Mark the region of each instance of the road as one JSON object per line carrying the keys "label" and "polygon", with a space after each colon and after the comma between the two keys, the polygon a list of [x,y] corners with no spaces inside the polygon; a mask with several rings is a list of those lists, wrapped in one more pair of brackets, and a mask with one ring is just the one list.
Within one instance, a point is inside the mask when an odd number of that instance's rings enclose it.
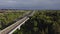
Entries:
{"label": "road", "polygon": [[28,14],[22,17],[24,18],[21,19],[15,23],[9,26],[1,31],[0,30],[0,34],[8,34],[10,32],[22,23],[27,19],[30,18],[27,16],[33,16],[31,15],[35,12],[33,11]]}

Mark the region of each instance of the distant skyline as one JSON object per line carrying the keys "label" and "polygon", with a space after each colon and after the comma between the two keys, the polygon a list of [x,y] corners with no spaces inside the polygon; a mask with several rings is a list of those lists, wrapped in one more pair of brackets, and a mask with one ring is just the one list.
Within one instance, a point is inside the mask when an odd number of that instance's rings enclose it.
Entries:
{"label": "distant skyline", "polygon": [[56,10],[60,10],[60,0],[0,0],[0,9],[49,9]]}

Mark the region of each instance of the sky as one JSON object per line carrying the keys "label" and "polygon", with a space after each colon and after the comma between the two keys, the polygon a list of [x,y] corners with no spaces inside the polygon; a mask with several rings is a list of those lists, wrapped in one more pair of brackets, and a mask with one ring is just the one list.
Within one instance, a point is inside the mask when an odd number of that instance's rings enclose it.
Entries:
{"label": "sky", "polygon": [[60,9],[60,0],[0,0],[0,9],[6,9],[4,8],[9,9],[7,8],[14,9],[58,9],[56,10]]}

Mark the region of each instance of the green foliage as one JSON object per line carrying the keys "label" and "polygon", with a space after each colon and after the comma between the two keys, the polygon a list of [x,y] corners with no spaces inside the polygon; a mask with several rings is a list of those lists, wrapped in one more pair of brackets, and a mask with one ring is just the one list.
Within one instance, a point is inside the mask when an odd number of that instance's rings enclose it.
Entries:
{"label": "green foliage", "polygon": [[5,13],[0,13],[0,29],[4,29],[6,27],[10,24],[11,24],[15,23],[12,21],[16,20],[16,19],[21,17],[21,15],[22,17],[25,12],[26,14],[26,11],[24,12],[19,11],[15,12],[6,11]]}
{"label": "green foliage", "polygon": [[[60,34],[60,10],[40,10],[36,11],[37,12],[33,15],[35,16],[30,17],[32,18],[28,20],[25,24],[21,26],[20,32],[24,32],[21,34]],[[18,32],[20,31],[15,30]],[[15,32],[14,31],[14,33],[15,33]],[[17,32],[17,34],[18,34],[18,33]]]}

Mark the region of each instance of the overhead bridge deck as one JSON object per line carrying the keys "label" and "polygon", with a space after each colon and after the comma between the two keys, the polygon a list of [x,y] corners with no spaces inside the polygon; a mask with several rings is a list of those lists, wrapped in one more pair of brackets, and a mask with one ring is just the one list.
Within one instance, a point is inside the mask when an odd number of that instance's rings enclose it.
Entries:
{"label": "overhead bridge deck", "polygon": [[35,11],[31,11],[30,13],[22,17],[24,18],[20,19],[13,24],[0,31],[0,34],[12,34],[16,29],[20,29],[20,26],[26,22],[29,18],[29,16],[33,16],[33,15]]}

